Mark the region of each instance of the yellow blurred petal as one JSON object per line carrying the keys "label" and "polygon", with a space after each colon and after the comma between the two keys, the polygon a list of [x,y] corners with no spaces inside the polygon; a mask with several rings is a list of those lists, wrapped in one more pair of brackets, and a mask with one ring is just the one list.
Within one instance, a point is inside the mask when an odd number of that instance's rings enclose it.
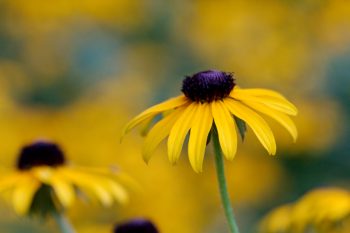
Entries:
{"label": "yellow blurred petal", "polygon": [[230,96],[235,99],[240,100],[246,100],[263,104],[269,107],[289,115],[297,115],[298,112],[296,107],[290,102],[287,100],[283,98],[279,98],[274,96],[256,96],[244,92],[240,91],[242,90],[236,91],[235,90],[231,92]]}
{"label": "yellow blurred petal", "polygon": [[129,201],[129,197],[127,192],[125,188],[119,184],[111,180],[109,180],[107,186],[108,184],[109,188],[115,199],[119,201],[120,203],[125,204]]}
{"label": "yellow blurred petal", "polygon": [[290,118],[290,117],[284,114],[270,108],[260,103],[247,100],[245,100],[241,101],[250,107],[260,112],[269,116],[278,122],[290,133],[292,137],[294,142],[296,141],[298,134],[296,127],[294,123]]}
{"label": "yellow blurred petal", "polygon": [[187,99],[184,95],[180,95],[182,96],[175,97],[149,108],[131,120],[125,127],[122,134],[122,137],[132,129],[143,121],[147,120],[147,119],[156,115],[164,111],[166,111],[183,105],[187,103]]}
{"label": "yellow blurred petal", "polygon": [[110,193],[106,187],[105,188],[103,184],[103,179],[98,179],[100,178],[87,174],[86,174],[69,169],[61,169],[60,171],[62,175],[63,175],[69,180],[73,183],[79,188],[83,188],[88,189],[94,192],[97,197],[104,206],[109,206],[113,203],[113,199]]}
{"label": "yellow blurred petal", "polygon": [[116,165],[112,165],[108,167],[93,167],[75,166],[71,166],[74,170],[79,171],[84,173],[88,173],[91,175],[95,175],[116,178],[117,181],[124,185],[125,184],[128,188],[133,189],[139,191],[142,189],[140,184],[133,178],[123,171],[117,166]]}
{"label": "yellow blurred petal", "polygon": [[174,112],[167,116],[163,119],[156,123],[152,129],[149,132],[147,136],[143,145],[143,149],[142,152],[144,161],[147,163],[151,157],[154,151],[160,142],[169,135],[171,129],[174,125],[174,124],[184,110],[185,109],[181,107]]}
{"label": "yellow blurred petal", "polygon": [[214,118],[214,120],[218,133],[220,145],[224,155],[228,160],[232,160],[234,157],[236,153],[237,147],[237,135],[236,126],[234,122],[233,117],[226,107],[222,101],[215,101],[211,103],[212,109],[212,114]]}
{"label": "yellow blurred petal", "polygon": [[208,135],[211,129],[212,125],[213,119],[210,106],[207,102],[203,104],[197,104],[197,108],[196,113],[193,117],[193,121],[191,129],[188,147],[188,153],[190,162],[195,172],[202,172],[202,166],[204,158],[205,151]]}
{"label": "yellow blurred petal", "polygon": [[101,185],[93,185],[91,187],[101,202],[103,206],[107,206],[108,207],[112,205],[113,201],[112,197],[111,196],[109,191],[105,189],[106,188]]}
{"label": "yellow blurred petal", "polygon": [[75,195],[74,189],[72,185],[68,183],[66,179],[62,176],[60,175],[59,171],[65,168],[54,168],[46,166],[40,166],[42,167],[33,168],[33,173],[37,179],[39,179],[41,182],[46,184],[52,187],[58,199],[64,207],[68,207],[73,202]]}
{"label": "yellow blurred petal", "polygon": [[55,174],[52,178],[51,181],[51,185],[58,199],[64,207],[67,207],[71,205],[74,200],[75,196],[75,194],[74,187],[61,176],[59,174]]}
{"label": "yellow blurred petal", "polygon": [[171,163],[175,163],[178,159],[181,153],[184,141],[193,121],[193,116],[197,108],[198,103],[192,103],[184,110],[172,128],[169,134],[168,143],[167,141],[168,149],[168,156]]}
{"label": "yellow blurred petal", "polygon": [[13,192],[13,198],[12,200],[14,208],[17,214],[22,215],[26,214],[28,211],[30,207],[35,194],[41,184],[38,180],[33,177],[29,175],[25,175],[27,176],[22,176],[21,178],[16,185],[16,186]]}
{"label": "yellow blurred petal", "polygon": [[232,99],[227,98],[223,100],[226,106],[227,106],[231,113],[244,121],[250,126],[259,140],[269,153],[270,154],[274,155],[276,152],[276,145],[275,141],[274,136],[270,128],[264,119],[255,112],[241,103]]}

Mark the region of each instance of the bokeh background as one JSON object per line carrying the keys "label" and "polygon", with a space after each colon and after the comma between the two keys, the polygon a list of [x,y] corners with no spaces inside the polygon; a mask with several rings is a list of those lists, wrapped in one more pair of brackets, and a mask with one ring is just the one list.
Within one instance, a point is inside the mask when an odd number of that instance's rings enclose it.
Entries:
{"label": "bokeh background", "polygon": [[[131,203],[126,206],[116,205],[110,209],[78,202],[68,213],[79,232],[111,232],[112,224],[134,217],[146,217],[152,219],[163,233],[223,233],[227,231],[218,193],[211,149],[207,150],[203,174],[197,174],[192,171],[185,153],[175,167],[167,161],[165,144],[160,147],[148,166],[143,162],[140,153],[143,139],[137,130],[127,136],[121,145],[119,139],[123,125],[136,114],[155,103],[179,94],[183,77],[202,70],[215,69],[234,72],[240,87],[260,87],[274,89],[285,94],[299,108],[299,115],[294,118],[299,130],[299,139],[295,145],[286,131],[271,121],[278,145],[277,157],[269,157],[250,130],[245,142],[240,144],[235,160],[226,163],[227,177],[239,224],[243,232],[256,232],[256,224],[266,212],[281,204],[293,201],[314,187],[333,186],[349,188],[350,172],[349,142],[350,128],[350,0],[269,0],[265,1],[243,0],[183,0],[173,1],[151,0],[59,0],[55,1],[33,0],[0,0],[0,164],[5,168],[13,168],[21,146],[37,139],[50,139],[61,145],[72,163],[93,166],[108,166],[115,163],[140,182],[143,191],[131,192]],[[15,215],[9,204],[0,201],[0,232],[58,232],[54,223],[20,218]]]}

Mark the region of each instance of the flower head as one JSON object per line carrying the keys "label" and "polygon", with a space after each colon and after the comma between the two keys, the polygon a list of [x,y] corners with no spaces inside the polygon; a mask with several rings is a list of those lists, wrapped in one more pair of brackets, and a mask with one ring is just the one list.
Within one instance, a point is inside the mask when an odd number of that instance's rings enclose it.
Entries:
{"label": "flower head", "polygon": [[11,191],[12,195],[12,203],[15,210],[18,214],[23,215],[29,213],[39,212],[40,214],[45,215],[51,211],[56,211],[70,206],[78,195],[78,191],[88,194],[94,194],[103,205],[108,206],[112,204],[114,200],[124,203],[129,199],[126,190],[120,183],[115,180],[120,174],[106,168],[90,168],[71,166],[67,165],[65,157],[59,146],[50,142],[39,141],[23,147],[19,155],[17,162],[17,170],[7,175],[2,175],[0,181],[0,192]]}
{"label": "flower head", "polygon": [[333,230],[337,230],[337,227],[341,227],[341,223],[349,220],[350,214],[350,194],[348,191],[338,188],[321,188],[319,189],[313,190],[304,195],[304,196],[294,203],[278,207],[267,214],[261,223],[260,231],[263,233],[286,233],[293,232],[300,233],[307,232],[311,229],[317,232],[333,232]]}
{"label": "flower head", "polygon": [[257,112],[264,114],[272,118],[281,124],[292,136],[295,141],[297,137],[297,131],[295,125],[288,115],[296,115],[297,111],[296,107],[280,94],[274,91],[263,89],[242,89],[236,86],[233,74],[225,72],[209,70],[197,73],[184,79],[182,89],[183,95],[168,100],[154,106],[144,111],[129,122],[124,129],[123,135],[142,122],[148,121],[157,115],[166,112],[165,117],[155,124],[151,130],[147,134],[142,152],[144,160],[148,162],[154,150],[162,140],[168,137],[168,155],[170,162],[175,163],[179,158],[187,134],[189,133],[188,152],[190,162],[193,168],[197,172],[201,172],[208,135],[214,125],[218,133],[221,148],[224,155],[228,160],[232,160],[236,154],[237,146],[237,121],[241,120],[247,124],[253,131],[261,143],[270,154],[274,155],[276,152],[276,145],[274,136],[270,128],[266,122]]}
{"label": "flower head", "polygon": [[133,219],[133,220],[117,225],[114,230],[114,233],[157,233],[159,232],[153,223],[148,220],[142,219]]}

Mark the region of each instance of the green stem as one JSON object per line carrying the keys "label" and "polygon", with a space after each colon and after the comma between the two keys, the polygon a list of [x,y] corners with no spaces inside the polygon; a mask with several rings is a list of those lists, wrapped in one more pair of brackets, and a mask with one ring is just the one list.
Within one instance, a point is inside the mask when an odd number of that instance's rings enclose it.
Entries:
{"label": "green stem", "polygon": [[229,227],[231,233],[239,233],[239,230],[236,222],[229,195],[227,188],[226,180],[225,175],[223,158],[221,149],[216,129],[214,129],[213,131],[212,129],[214,147],[215,153],[215,157],[217,176],[219,187],[222,203],[228,223]]}
{"label": "green stem", "polygon": [[76,232],[68,220],[65,216],[64,214],[55,212],[57,213],[53,213],[53,215],[52,215],[60,229],[62,233],[74,233]]}

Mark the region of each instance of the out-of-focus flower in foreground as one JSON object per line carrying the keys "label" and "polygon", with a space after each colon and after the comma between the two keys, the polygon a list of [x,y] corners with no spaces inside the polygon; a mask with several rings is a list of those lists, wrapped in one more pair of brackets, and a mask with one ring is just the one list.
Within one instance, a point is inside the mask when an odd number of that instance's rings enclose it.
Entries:
{"label": "out-of-focus flower in foreground", "polygon": [[263,89],[242,89],[236,86],[235,81],[231,73],[210,70],[197,73],[184,79],[182,89],[183,95],[168,100],[152,107],[146,110],[134,118],[126,125],[123,135],[142,122],[149,121],[160,113],[166,113],[164,118],[157,122],[147,135],[142,152],[144,160],[148,162],[153,152],[160,142],[168,136],[168,154],[170,162],[175,163],[179,158],[186,136],[190,132],[188,147],[189,160],[195,172],[201,172],[206,145],[214,122],[218,135],[221,148],[224,155],[228,160],[232,160],[236,154],[237,146],[237,129],[243,135],[247,123],[270,155],[276,154],[276,145],[274,136],[269,126],[266,122],[257,112],[264,114],[274,119],[287,129],[295,141],[297,137],[297,131],[295,125],[288,115],[296,115],[297,111],[296,107],[280,94],[274,91]]}
{"label": "out-of-focus flower in foreground", "polygon": [[17,162],[17,170],[8,174],[1,175],[0,188],[0,192],[11,191],[12,203],[15,210],[19,215],[34,214],[46,215],[55,212],[59,212],[70,206],[79,194],[89,194],[89,197],[96,197],[105,206],[110,206],[115,200],[121,203],[126,203],[128,200],[128,195],[126,190],[120,183],[116,181],[119,173],[106,168],[92,168],[73,166],[67,165],[65,156],[57,144],[49,142],[40,141],[23,147]]}
{"label": "out-of-focus flower in foreground", "polygon": [[114,233],[157,233],[159,232],[154,224],[148,220],[144,219],[133,219],[133,220],[120,224],[116,225],[114,229]]}
{"label": "out-of-focus flower in foreground", "polygon": [[269,213],[264,219],[261,224],[261,232],[266,233],[301,233],[308,232],[310,229],[317,233],[332,232],[344,232],[343,230],[342,223],[350,219],[350,192],[339,188],[323,188],[321,189],[317,189],[310,192],[305,195],[299,200],[296,203],[279,207]]}

